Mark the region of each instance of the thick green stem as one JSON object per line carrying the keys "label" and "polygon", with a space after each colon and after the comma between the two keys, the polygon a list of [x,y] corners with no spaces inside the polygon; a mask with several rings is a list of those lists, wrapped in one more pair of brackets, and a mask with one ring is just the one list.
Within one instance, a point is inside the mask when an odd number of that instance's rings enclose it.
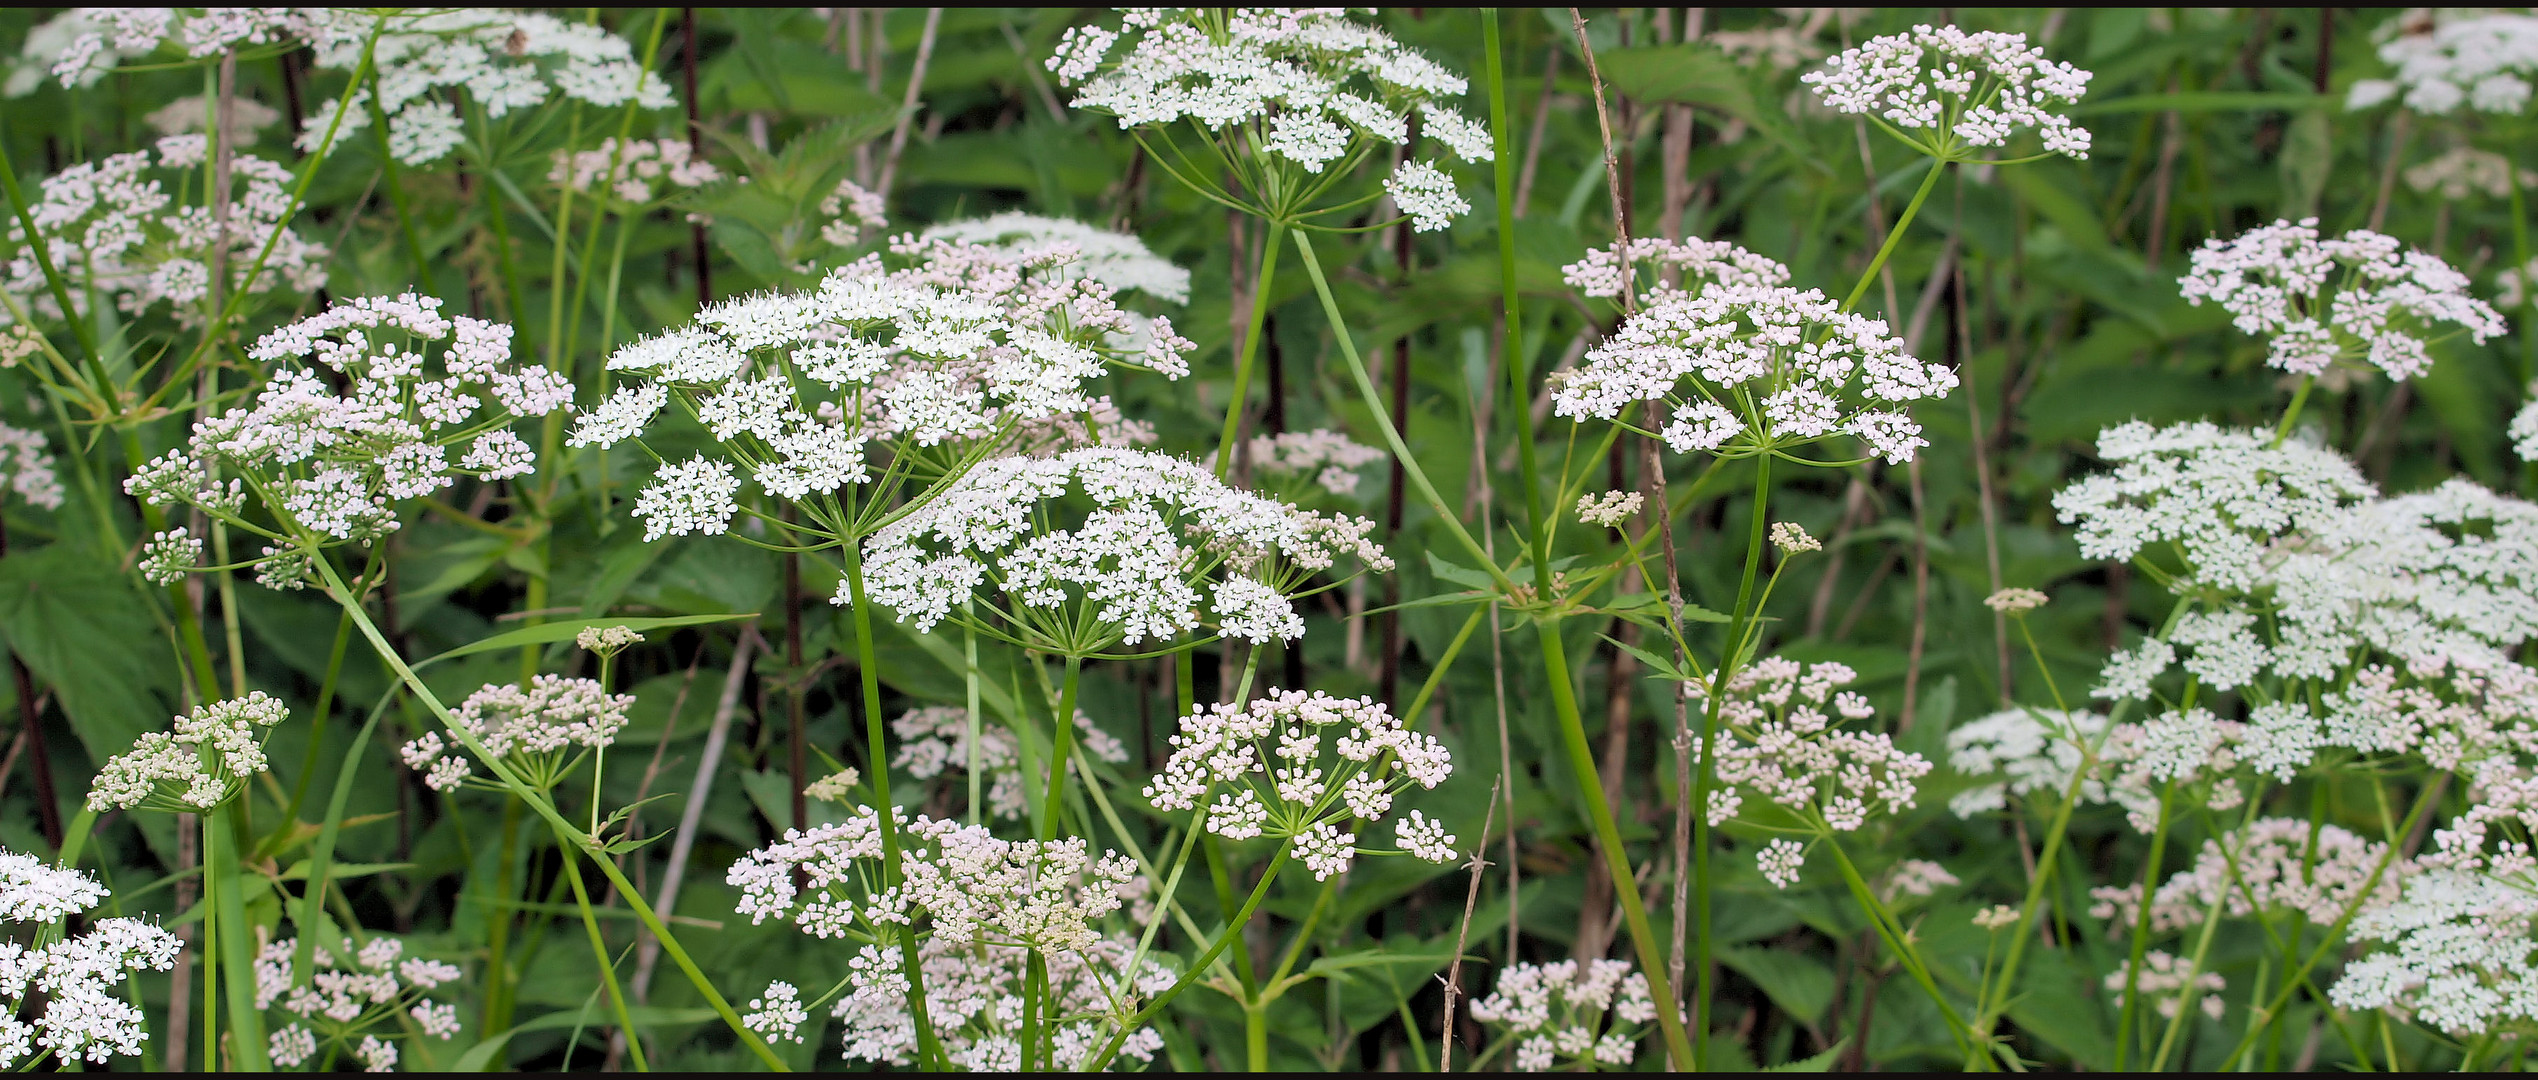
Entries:
{"label": "thick green stem", "polygon": [[2278,448],[2286,441],[2316,382],[2315,376],[2304,376],[2277,426],[2272,445]]}
{"label": "thick green stem", "polygon": [[1236,449],[1234,445],[1248,397],[1248,388],[1261,339],[1267,311],[1272,301],[1272,293],[1282,240],[1286,227],[1283,222],[1270,221],[1268,227],[1255,280],[1247,330],[1239,351],[1231,394],[1222,428],[1215,471],[1220,479],[1229,475]]}
{"label": "thick green stem", "polygon": [[[214,902],[210,913],[218,925],[216,946],[225,972],[220,986],[230,1014],[229,1048],[242,1071],[270,1071],[260,1012],[253,1007],[255,990],[252,957],[253,946],[240,883],[237,835],[230,816],[217,808],[202,815],[205,830],[204,863]],[[218,1027],[207,1022],[206,1035]],[[214,1066],[217,1060],[206,1058],[206,1067]]]}
{"label": "thick green stem", "polygon": [[1040,838],[1044,843],[1055,839],[1063,809],[1062,796],[1065,790],[1069,763],[1075,741],[1073,718],[1076,708],[1082,657],[1071,654],[1065,658],[1059,700],[1057,704],[1053,740],[1054,747],[1044,802],[1044,814],[1040,826]]}
{"label": "thick green stem", "polygon": [[1938,988],[1913,943],[1911,932],[1899,924],[1892,913],[1868,886],[1836,839],[1826,835],[1821,843],[1834,854],[1837,867],[1854,899],[1891,952],[1909,975],[1939,1011],[1951,1034],[1962,1049],[1972,1048],[1975,1043],[1964,1022]]}
{"label": "thick green stem", "polygon": [[368,616],[322,551],[308,551],[331,596],[350,614],[366,640],[453,739],[467,748],[495,779],[575,846],[587,853],[689,981],[746,1048],[768,1066],[779,1071],[791,1071],[757,1034],[749,1029],[631,882],[626,879],[593,838],[580,833],[547,798],[527,785],[471,731],[456,722],[447,707],[407,663]]}
{"label": "thick green stem", "polygon": [[[847,580],[867,738],[866,761],[872,772],[871,780],[884,851],[884,889],[898,889],[903,873],[902,845],[890,792],[887,743],[880,699],[879,670],[858,538],[849,537],[841,544],[845,576]],[[912,929],[904,928],[898,936],[907,988],[906,1000],[916,1030],[921,1060],[930,1068],[939,1068],[945,1058],[927,1012],[917,945]]]}
{"label": "thick green stem", "polygon": [[2138,983],[2149,932],[2152,893],[2159,883],[2173,798],[2173,781],[2161,796],[2158,816],[2142,877],[2142,889],[2131,939],[2116,1042],[2115,1071],[2124,1071],[2134,1037],[2139,989]]}
{"label": "thick green stem", "polygon": [[649,1072],[639,1032],[634,1027],[624,994],[587,890],[578,867],[578,859],[568,836],[559,831],[558,838],[563,869],[572,891],[627,1050],[636,1072]]}
{"label": "thick green stem", "polygon": [[506,800],[502,818],[494,896],[496,903],[488,906],[488,955],[485,977],[484,1031],[499,1032],[510,1028],[512,998],[509,950],[517,885],[514,868],[522,809],[521,801]]}

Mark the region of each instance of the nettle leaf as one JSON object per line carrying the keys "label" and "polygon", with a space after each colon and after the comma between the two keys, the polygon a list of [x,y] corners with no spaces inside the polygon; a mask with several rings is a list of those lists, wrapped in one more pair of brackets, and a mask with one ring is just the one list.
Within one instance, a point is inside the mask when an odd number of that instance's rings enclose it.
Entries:
{"label": "nettle leaf", "polygon": [[1792,951],[1741,946],[1717,950],[1715,955],[1722,962],[1759,986],[1779,1008],[1811,1025],[1820,1023],[1834,996],[1835,982],[1832,970],[1819,959]]}

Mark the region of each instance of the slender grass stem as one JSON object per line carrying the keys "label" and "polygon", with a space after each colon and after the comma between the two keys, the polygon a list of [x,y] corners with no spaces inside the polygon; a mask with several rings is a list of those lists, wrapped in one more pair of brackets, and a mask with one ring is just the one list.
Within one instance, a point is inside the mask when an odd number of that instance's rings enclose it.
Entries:
{"label": "slender grass stem", "polygon": [[1262,337],[1267,311],[1271,304],[1282,239],[1287,227],[1281,221],[1269,221],[1255,278],[1247,329],[1239,350],[1231,393],[1221,431],[1215,471],[1220,479],[1229,476],[1236,451],[1235,442],[1248,398],[1250,380]]}
{"label": "slender grass stem", "polygon": [[649,1068],[642,1047],[642,1040],[629,1012],[626,999],[604,936],[598,924],[588,892],[578,866],[580,854],[568,835],[560,831],[557,835],[563,871],[572,891],[612,1008],[624,1037],[624,1043],[637,1072],[648,1072]]}

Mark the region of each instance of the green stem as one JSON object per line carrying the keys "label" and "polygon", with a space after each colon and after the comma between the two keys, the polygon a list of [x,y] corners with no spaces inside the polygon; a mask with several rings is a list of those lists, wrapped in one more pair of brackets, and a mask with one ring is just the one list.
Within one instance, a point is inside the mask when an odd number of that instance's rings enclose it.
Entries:
{"label": "green stem", "polygon": [[1891,912],[1868,886],[1836,839],[1827,835],[1822,842],[1832,853],[1846,886],[1889,950],[1938,1010],[1961,1049],[1970,1049],[1975,1043],[1964,1022],[1936,985],[1913,943],[1910,931],[1900,926]]}
{"label": "green stem", "polygon": [[[968,745],[967,775],[968,797],[967,823],[974,826],[983,821],[982,775],[984,770],[983,747],[982,686],[978,655],[978,632],[974,629],[964,629],[964,674]],[[973,601],[964,599],[965,627],[974,610]]]}
{"label": "green stem", "polygon": [[[2124,1072],[2133,1040],[2139,993],[2138,983],[2149,933],[2152,893],[2159,883],[2173,799],[2174,782],[2162,792],[2156,826],[2142,876],[2142,890],[2131,940],[2116,1043],[2115,1071]],[[2239,1055],[2234,1052],[2223,1060],[2233,1059]]]}
{"label": "green stem", "polygon": [[1228,476],[1235,454],[1235,441],[1247,401],[1249,385],[1267,311],[1270,305],[1282,238],[1287,228],[1283,222],[1270,220],[1255,280],[1247,330],[1238,355],[1231,398],[1228,403],[1216,463],[1216,473],[1220,479]]}
{"label": "green stem", "polygon": [[[1507,373],[1510,401],[1530,402],[1529,356],[1522,347],[1521,293],[1518,276],[1514,219],[1517,183],[1512,129],[1508,121],[1498,9],[1484,9],[1482,25],[1494,154],[1493,161],[1502,309],[1501,351]],[[1528,412],[1510,409],[1518,429],[1517,447],[1528,516],[1528,530],[1537,568],[1538,585],[1546,585],[1544,525],[1545,513],[1541,498],[1537,452]]]}
{"label": "green stem", "polygon": [[1265,897],[1270,887],[1291,856],[1291,845],[1281,845],[1271,863],[1242,907],[1200,957],[1165,991],[1119,1026],[1101,1052],[1093,1058],[1084,1071],[1092,1074],[1106,1070],[1128,1035],[1142,1027],[1167,1004],[1213,965],[1239,935]]}
{"label": "green stem", "polygon": [[1073,718],[1078,692],[1082,657],[1070,653],[1065,658],[1059,700],[1057,704],[1053,740],[1054,748],[1044,802],[1045,811],[1040,826],[1040,838],[1044,843],[1055,839],[1063,809],[1061,799],[1066,786],[1069,759],[1075,742]]}
{"label": "green stem", "polygon": [[494,895],[497,902],[488,906],[488,956],[485,972],[485,996],[483,1029],[488,1033],[506,1030],[511,1026],[512,992],[509,952],[517,885],[514,869],[523,804],[517,799],[506,800],[502,817]]}
{"label": "green stem", "polygon": [[314,972],[314,951],[337,838],[363,756],[381,717],[398,693],[393,689],[379,701],[357,734],[339,769],[330,797],[327,814],[308,856],[305,892],[299,921],[300,933],[295,952],[294,974],[299,985],[307,985]]}
{"label": "green stem", "polygon": [[[214,887],[211,914],[218,923],[217,946],[221,966],[227,970],[221,984],[230,1014],[230,1049],[242,1071],[270,1071],[260,1014],[253,1006],[255,992],[252,959],[252,942],[239,879],[240,860],[233,854],[239,850],[231,816],[216,809],[202,814],[205,831],[204,865],[207,871],[206,883]],[[207,1020],[206,1035],[217,1028]]]}
{"label": "green stem", "polygon": [[[1842,305],[1841,310],[1846,313],[1854,308],[1880,272],[1935,186],[1945,162],[1933,158],[1927,175],[1857,283]],[[1870,177],[1872,186],[1869,197],[1875,199],[1874,177]],[[1900,313],[1888,313],[1892,317]]]}
{"label": "green stem", "polygon": [[649,1069],[643,1052],[640,1034],[633,1024],[626,1000],[604,937],[599,927],[569,836],[559,831],[557,835],[564,872],[570,885],[602,978],[635,1071],[648,1073]]}
{"label": "green stem", "polygon": [[2315,376],[2304,376],[2277,427],[2271,446],[2278,448],[2286,441],[2316,381]]}
{"label": "green stem", "polygon": [[550,801],[524,783],[500,757],[492,753],[475,734],[455,721],[447,707],[398,653],[359,605],[330,560],[313,548],[308,552],[330,593],[347,612],[373,648],[456,741],[467,747],[494,778],[563,836],[589,856],[693,986],[723,1020],[745,1048],[774,1070],[790,1071],[789,1067],[744,1023],[649,904],[589,836],[577,834],[573,826]]}
{"label": "green stem", "polygon": [[[879,670],[858,538],[847,537],[841,546],[845,576],[849,586],[850,609],[866,725],[867,754],[884,852],[884,889],[898,889],[903,873],[902,845],[889,786],[888,751],[880,697]],[[939,1068],[945,1059],[927,1012],[917,945],[912,928],[904,928],[898,936],[907,987],[905,998],[915,1027],[921,1059],[929,1068]]]}

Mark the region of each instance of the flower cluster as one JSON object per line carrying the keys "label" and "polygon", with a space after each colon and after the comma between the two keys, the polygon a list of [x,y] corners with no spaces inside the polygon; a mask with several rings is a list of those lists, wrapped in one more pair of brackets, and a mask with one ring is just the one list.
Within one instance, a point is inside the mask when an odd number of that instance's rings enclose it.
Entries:
{"label": "flower cluster", "polygon": [[694,157],[689,143],[672,139],[620,141],[613,137],[603,139],[596,148],[574,152],[557,151],[548,180],[578,193],[604,188],[620,202],[634,208],[642,208],[680,189],[691,189],[723,179],[725,175],[712,163]]}
{"label": "flower cluster", "polygon": [[1637,307],[1653,307],[1670,300],[1697,293],[1712,282],[1746,289],[1785,286],[1791,274],[1785,265],[1729,242],[1694,238],[1678,241],[1657,237],[1632,237],[1625,252],[1611,248],[1589,249],[1579,261],[1561,267],[1565,282],[1585,296],[1608,299],[1621,298],[1626,288],[1633,290]]}
{"label": "flower cluster", "polygon": [[[2004,808],[2011,796],[2023,797],[2042,791],[2049,799],[2067,790],[2084,756],[2082,743],[2105,731],[2106,717],[2096,714],[2020,708],[2000,711],[1950,729],[1947,736],[1948,767],[1966,777],[2000,777],[1996,780],[1963,790],[1949,800],[1949,809],[1961,818]],[[2104,801],[2103,785],[2091,779],[2082,794],[2091,802]]]}
{"label": "flower cluster", "polygon": [[[360,945],[345,939],[331,945],[322,939],[312,942],[310,972],[299,972],[296,938],[267,942],[254,961],[255,1005],[259,1010],[278,1006],[292,1017],[269,1034],[269,1054],[277,1065],[293,1069],[313,1058],[321,1047],[352,1051],[369,1072],[392,1071],[400,1056],[397,1044],[370,1032],[402,1013],[417,1031],[447,1041],[460,1031],[457,1006],[425,997],[430,990],[461,978],[460,968],[447,962],[403,956],[404,943],[392,937],[374,937]],[[400,1037],[391,1024],[389,1038]]]}
{"label": "flower cluster", "polygon": [[[1217,836],[1239,840],[1265,835],[1291,840],[1292,851],[1320,881],[1348,869],[1358,852],[1356,834],[1341,830],[1352,819],[1370,824],[1391,809],[1396,795],[1414,782],[1431,790],[1452,773],[1451,755],[1435,737],[1405,729],[1386,707],[1367,699],[1341,699],[1319,692],[1271,690],[1241,707],[1217,703],[1181,719],[1167,764],[1143,791],[1158,811],[1204,811],[1206,828]],[[1415,810],[1396,827],[1404,851],[1436,863],[1455,859],[1455,837]]]}
{"label": "flower cluster", "polygon": [[2350,963],[2328,995],[2341,1008],[2395,1008],[2455,1036],[2483,1034],[2499,1022],[2523,1031],[2538,1020],[2538,964],[2533,964],[2532,938],[2538,934],[2538,860],[2533,860],[2527,840],[2538,821],[2538,781],[2516,766],[2489,770],[2470,788],[2470,807],[2432,835],[2432,850],[2418,858],[2422,871],[2405,879],[2402,895],[2391,901],[2382,895],[2352,922],[2351,937],[2384,946]]}
{"label": "flower cluster", "polygon": [[2435,323],[2457,324],[2478,344],[2507,332],[2508,326],[2493,308],[2469,294],[2470,279],[2437,257],[2403,247],[2396,238],[2358,228],[2334,239],[2321,239],[2315,217],[2295,223],[2279,220],[2224,242],[2214,237],[2192,254],[2189,274],[2178,281],[2188,303],[2216,302],[2233,316],[2233,324],[2244,333],[2270,337],[2267,364],[2301,376],[2318,376],[2341,360],[2364,360],[2399,380],[2421,375],[2431,366],[2425,333]]}
{"label": "flower cluster", "polygon": [[887,227],[887,200],[879,193],[871,191],[849,179],[843,179],[819,205],[820,214],[829,219],[821,228],[821,238],[834,247],[846,248],[855,246],[869,233],[877,233]]}
{"label": "flower cluster", "polygon": [[[300,29],[321,68],[349,70],[357,66],[374,28],[379,30],[373,55],[379,108],[387,118],[390,154],[409,166],[439,161],[465,140],[463,121],[455,102],[461,98],[492,120],[560,98],[604,109],[669,107],[676,102],[668,83],[642,66],[629,42],[598,26],[541,13],[487,9],[441,9],[391,16],[383,28],[376,17],[358,10],[304,9]],[[337,112],[336,100],[322,103],[301,127],[301,149],[313,151]],[[338,139],[371,123],[366,87],[344,113]]]}
{"label": "flower cluster", "polygon": [[191,60],[202,60],[237,47],[270,43],[296,35],[302,22],[296,8],[72,8],[32,30],[5,91],[9,98],[25,96],[48,74],[66,86],[83,88],[95,85],[122,60],[146,57],[161,50]]}
{"label": "flower cluster", "polygon": [[1955,159],[1967,148],[2001,147],[2021,130],[2035,129],[2046,151],[2086,160],[2092,136],[2062,113],[2084,94],[2092,73],[2046,58],[2043,49],[2027,45],[2024,33],[1967,32],[1954,26],[1917,25],[1907,34],[1876,37],[1829,59],[1824,69],[1801,77],[1823,104],[1841,113],[1869,115],[1898,136],[1938,158]]}
{"label": "flower cluster", "polygon": [[2447,115],[2464,106],[2478,112],[2515,115],[2524,109],[2532,94],[2531,78],[2538,77],[2538,17],[2525,12],[2469,10],[2454,12],[2416,9],[2386,21],[2379,29],[2378,58],[2392,69],[2389,78],[2359,80],[2348,90],[2347,107],[2358,111],[2400,97],[2405,108],[2427,115]]}
{"label": "flower cluster", "polygon": [[[2398,900],[2402,881],[2413,872],[2410,864],[2391,860],[2387,844],[2369,841],[2341,827],[2287,818],[2264,818],[2227,837],[2206,839],[2193,867],[2170,877],[2153,896],[2152,928],[2163,932],[2200,924],[2216,903],[2231,918],[2271,918],[2289,911],[2313,925],[2330,928],[2355,910],[2383,907]],[[2092,890],[2127,927],[2137,918],[2138,884],[2119,890]]]}
{"label": "flower cluster", "polygon": [[242,789],[246,779],[269,768],[263,749],[266,731],[289,717],[286,705],[260,691],[251,691],[247,696],[204,705],[174,719],[172,731],[143,733],[130,751],[115,756],[100,767],[85,804],[95,812],[138,807],[175,812],[202,812],[218,806]]}
{"label": "flower cluster", "polygon": [[[1904,462],[1926,443],[1916,422],[1894,405],[1947,395],[1959,382],[1953,370],[1911,357],[1882,321],[1845,313],[1818,290],[1713,285],[1697,295],[1672,298],[1636,313],[1559,382],[1553,402],[1557,415],[1611,420],[1639,401],[1667,401],[1673,415],[1660,434],[1676,452],[1710,451],[1733,457],[1789,449],[1841,434],[1854,436],[1891,463]],[[1691,393],[1679,390],[1689,378]]]}
{"label": "flower cluster", "polygon": [[[125,481],[126,492],[154,504],[186,503],[285,547],[267,549],[263,579],[269,586],[296,587],[306,579],[305,545],[376,539],[399,527],[391,501],[433,495],[462,475],[497,480],[525,475],[535,468],[535,452],[509,428],[513,418],[543,416],[570,405],[571,385],[545,366],[510,364],[512,327],[462,316],[444,317],[437,297],[354,298],[263,335],[248,351],[249,359],[277,366],[249,405],[197,423],[186,447],[151,460]],[[243,517],[249,491],[281,527],[276,531]],[[463,443],[466,448],[454,464],[448,452]]]}
{"label": "flower cluster", "polygon": [[1596,959],[1582,963],[1572,960],[1545,964],[1517,963],[1502,971],[1491,994],[1470,1003],[1471,1018],[1503,1029],[1506,1037],[1515,1040],[1514,1065],[1520,1071],[1548,1071],[1565,1062],[1587,1070],[1629,1066],[1657,1010],[1646,976],[1627,961]]}
{"label": "flower cluster", "polygon": [[1130,860],[1111,852],[1095,859],[1082,839],[1002,841],[986,828],[920,816],[901,823],[904,865],[901,886],[885,892],[879,888],[882,849],[879,814],[865,806],[843,822],[787,832],[781,841],[749,853],[729,869],[726,881],[743,893],[737,909],[756,923],[779,917],[818,939],[872,938],[877,926],[908,925],[921,916],[934,939],[965,946],[974,942],[1024,946],[1050,953],[1082,951],[1100,939],[1097,921],[1144,895],[1146,883]]}
{"label": "flower cluster", "polygon": [[64,502],[65,490],[55,471],[55,459],[49,450],[47,438],[41,433],[0,423],[0,477],[5,477],[6,489],[33,506],[58,510]]}
{"label": "flower cluster", "polygon": [[1586,524],[1618,529],[1626,522],[1640,513],[1645,504],[1645,496],[1639,492],[1609,491],[1601,495],[1582,495],[1576,509],[1579,519]]}
{"label": "flower cluster", "polygon": [[[974,763],[986,775],[985,808],[999,818],[1014,820],[1025,815],[1031,791],[1024,779],[1017,738],[1002,723],[982,723],[974,752],[970,736],[970,716],[965,708],[930,706],[907,711],[894,722],[893,729],[902,742],[891,763],[919,780],[929,780],[952,770],[968,771]],[[1094,724],[1080,708],[1073,718],[1081,751],[1092,759],[1117,764],[1130,760],[1125,744]],[[1047,770],[1043,767],[1030,785],[1045,784]]]}
{"label": "flower cluster", "polygon": [[2176,553],[2183,565],[2167,569],[2181,585],[2236,590],[2252,589],[2263,570],[2264,555],[2276,539],[2295,532],[2313,533],[2356,504],[2376,494],[2367,480],[2341,455],[2299,442],[2276,444],[2268,434],[2193,422],[2161,429],[2137,420],[2101,431],[2097,454],[2116,469],[2077,480],[2053,498],[2061,522],[2075,525],[2083,557],[2126,561],[2156,546]]}
{"label": "flower cluster", "polygon": [[[1087,448],[1047,458],[1002,458],[979,464],[921,506],[870,536],[865,549],[870,597],[925,632],[989,585],[1007,601],[990,612],[1022,638],[1081,655],[1192,631],[1202,623],[1200,585],[1216,577],[1207,615],[1221,634],[1257,642],[1300,637],[1304,628],[1292,597],[1307,580],[1347,555],[1372,570],[1388,570],[1392,562],[1366,537],[1372,522],[1313,513],[1225,485],[1208,470],[1184,459],[1122,448]],[[1050,503],[1077,491],[1094,507],[1072,529],[1058,525]],[[850,599],[842,582],[837,603]]]}
{"label": "flower cluster", "polygon": [[[2408,186],[2419,193],[2437,193],[2441,199],[2453,202],[2465,200],[2472,194],[2481,194],[2494,199],[2507,199],[2515,183],[2513,162],[2502,155],[2462,145],[2451,148],[2439,156],[2406,169],[2403,175]],[[2520,167],[2517,182],[2524,188],[2538,187],[2538,172]],[[2507,302],[2504,307],[2518,306]]]}
{"label": "flower cluster", "polygon": [[[1238,161],[1291,177],[1289,184],[1244,184],[1249,189],[1320,191],[1322,174],[1345,175],[1378,145],[1408,143],[1413,112],[1423,134],[1468,163],[1492,158],[1490,133],[1448,104],[1466,89],[1465,81],[1377,28],[1351,21],[1342,9],[1130,9],[1119,32],[1091,26],[1070,28],[1046,64],[1066,86],[1081,83],[1074,105],[1111,113],[1125,129],[1158,129],[1186,120]],[[1430,163],[1405,158],[1386,183],[1395,202],[1421,232],[1444,228],[1469,209],[1446,176]]]}
{"label": "flower cluster", "polygon": [[[933,938],[919,947],[927,1011],[938,1041],[953,1067],[981,1072],[1016,1072],[1022,1067],[1028,950],[984,941],[961,946]],[[1150,957],[1137,960],[1134,940],[1112,933],[1077,951],[1043,954],[1048,1000],[1041,1005],[1055,1020],[1043,1034],[1052,1047],[1052,1065],[1062,1071],[1083,1071],[1114,1036],[1121,1018],[1133,1012],[1133,1002],[1165,991],[1174,981],[1173,973]],[[915,1028],[906,1006],[907,985],[899,951],[868,944],[849,962],[847,989],[830,1011],[843,1024],[842,1053],[847,1060],[904,1066],[911,1062],[916,1048]],[[1145,1025],[1123,1037],[1111,1065],[1122,1068],[1150,1062],[1164,1043],[1155,1028]],[[787,1038],[793,1029],[771,1016],[762,1032]]]}
{"label": "flower cluster", "polygon": [[[1845,731],[1834,720],[1861,721],[1875,714],[1863,696],[1841,689],[1856,680],[1856,671],[1835,661],[1808,664],[1776,657],[1759,660],[1733,674],[1715,706],[1725,733],[1716,746],[1718,787],[1712,790],[1706,813],[1713,827],[1739,815],[1748,793],[1793,811],[1808,834],[1857,831],[1874,815],[1913,807],[1919,781],[1933,765],[1919,755],[1898,750],[1886,733]],[[1767,877],[1783,889],[1794,880],[1805,855],[1799,845],[1783,840],[1773,842],[1759,855]],[[1712,690],[1705,682],[1685,683],[1686,696],[1705,701]]]}
{"label": "flower cluster", "polygon": [[0,290],[21,299],[33,314],[54,320],[63,317],[45,274],[46,261],[63,278],[73,306],[83,314],[91,296],[110,299],[118,312],[140,316],[167,304],[181,326],[200,325],[218,268],[227,294],[307,293],[325,284],[329,250],[288,228],[293,175],[280,164],[249,154],[233,155],[230,201],[226,208],[177,204],[161,176],[202,168],[208,144],[203,134],[162,137],[153,150],[128,152],[70,166],[40,182],[41,194],[27,210],[47,249],[41,263],[20,219],[12,217],[7,228],[14,252],[0,267]]}
{"label": "flower cluster", "polygon": [[2142,968],[2135,974],[2121,968],[2104,976],[2103,985],[2111,994],[2111,1001],[2120,1009],[2129,974],[2138,991],[2152,1000],[2158,1015],[2172,1020],[2179,1014],[2189,993],[2200,996],[2199,1008],[2211,1019],[2219,1020],[2224,1012],[2224,1002],[2217,994],[2227,987],[2225,977],[2213,972],[2196,970],[2192,963],[2161,950],[2151,950],[2144,954]]}
{"label": "flower cluster", "polygon": [[[958,220],[931,226],[917,237],[921,241],[1007,249],[1024,257],[1026,264],[1037,261],[1047,252],[1071,256],[1049,264],[1050,278],[1059,281],[1090,279],[1118,292],[1136,292],[1177,305],[1189,301],[1190,271],[1154,254],[1139,237],[1071,220],[1007,210],[984,218]],[[870,223],[878,226],[878,208],[873,206]],[[859,205],[857,217],[865,217]]]}
{"label": "flower cluster", "polygon": [[[1303,484],[1315,485],[1332,495],[1349,495],[1356,491],[1361,481],[1360,468],[1389,458],[1385,451],[1359,443],[1330,428],[1252,437],[1246,444],[1243,458],[1258,477],[1266,478],[1291,494],[1300,494]],[[1201,463],[1212,469],[1215,463],[1212,451]]]}
{"label": "flower cluster", "polygon": [[[169,970],[182,943],[160,927],[131,917],[94,920],[79,935],[50,940],[51,932],[64,917],[96,907],[109,892],[82,871],[56,868],[30,856],[0,850],[0,918],[35,930],[36,945],[0,941],[0,1000],[7,1004],[0,1016],[0,1068],[33,1068],[47,1052],[63,1063],[108,1064],[115,1056],[137,1056],[148,1038],[143,1014],[120,988],[130,972]],[[42,1002],[40,1014],[24,1020],[37,999]]]}
{"label": "flower cluster", "polygon": [[[551,789],[578,762],[580,753],[601,751],[612,745],[636,699],[631,695],[610,695],[598,681],[541,674],[525,690],[516,684],[487,685],[465,699],[451,715],[453,725],[468,732],[535,789]],[[445,741],[439,732],[426,732],[402,746],[399,754],[408,767],[424,774],[425,783],[438,792],[455,790],[472,777],[472,762],[456,738]]]}
{"label": "flower cluster", "polygon": [[1133,353],[1112,344],[1136,326],[1112,298],[1112,287],[1090,277],[1065,277],[1078,249],[1060,243],[1025,251],[949,240],[902,238],[892,253],[915,264],[892,271],[876,256],[837,271],[814,290],[748,296],[711,305],[691,325],[624,346],[607,365],[635,376],[582,418],[570,444],[607,446],[642,437],[673,401],[703,425],[732,460],[702,457],[666,462],[635,505],[648,537],[728,531],[740,479],[733,463],[746,468],[771,496],[800,501],[873,480],[866,445],[882,441],[896,466],[966,446],[1048,440],[1046,426],[1072,416],[1081,438],[1110,438],[1114,432],[1084,431],[1081,418],[1108,404],[1087,394],[1082,385],[1114,361],[1183,374],[1192,343],[1172,333],[1168,319],[1151,320],[1146,343]]}

